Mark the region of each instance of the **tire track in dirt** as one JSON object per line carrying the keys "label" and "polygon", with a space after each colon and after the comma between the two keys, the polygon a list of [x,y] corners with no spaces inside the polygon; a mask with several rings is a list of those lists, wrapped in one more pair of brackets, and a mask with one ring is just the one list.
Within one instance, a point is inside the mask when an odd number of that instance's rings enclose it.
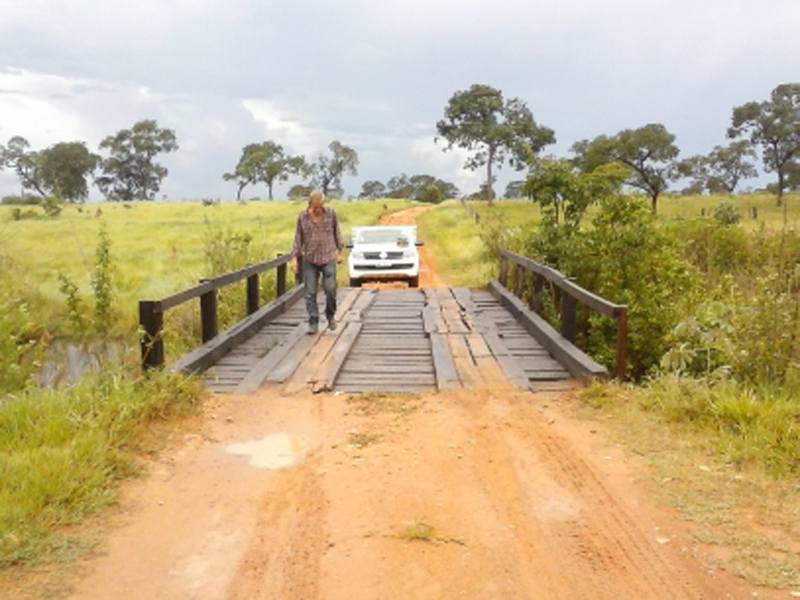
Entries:
{"label": "tire track in dirt", "polygon": [[542,417],[519,409],[530,401],[521,395],[501,403],[492,396],[478,413],[472,403],[472,420],[479,422],[489,412],[498,412],[491,427],[485,424],[472,429],[471,434],[492,458],[481,461],[484,487],[492,491],[494,506],[506,513],[507,519],[520,524],[520,538],[530,541],[536,539],[537,553],[527,552],[526,564],[537,564],[536,555],[545,555],[547,569],[559,574],[559,586],[546,597],[639,598],[668,598],[672,599],[721,597],[699,589],[680,560],[654,540],[655,534],[644,531],[624,504],[624,499],[617,499],[595,470],[573,450],[568,442],[552,433],[552,428]]}
{"label": "tire track in dirt", "polygon": [[278,472],[271,486],[260,502],[259,516],[254,524],[254,533],[226,596],[227,600],[252,600],[256,598],[320,598],[320,562],[327,545],[325,526],[326,499],[316,471],[320,462],[319,457],[309,456],[304,465]]}
{"label": "tire track in dirt", "polygon": [[[577,443],[560,414],[544,407],[560,402],[558,394],[534,394],[501,387],[425,395],[364,395],[287,393],[282,388],[265,387],[252,397],[226,395],[214,400],[213,417],[204,424],[201,438],[171,451],[175,458],[168,480],[146,484],[129,522],[96,570],[80,587],[87,592],[78,598],[134,600],[144,597],[175,600],[266,600],[270,599],[383,600],[390,597],[426,600],[487,599],[715,599],[747,597],[729,581],[710,576],[672,544],[657,546],[649,508],[640,506],[636,488],[594,449]],[[274,471],[256,469],[225,453],[230,443],[261,439],[279,431],[304,439],[299,463]],[[407,532],[409,522],[430,526],[430,535],[414,536]],[[166,506],[157,505],[168,489],[171,494]]]}

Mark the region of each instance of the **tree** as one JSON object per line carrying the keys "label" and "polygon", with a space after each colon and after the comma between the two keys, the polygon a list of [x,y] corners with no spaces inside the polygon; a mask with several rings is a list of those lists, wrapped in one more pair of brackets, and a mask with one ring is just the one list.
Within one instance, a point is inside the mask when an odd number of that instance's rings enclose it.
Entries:
{"label": "tree", "polygon": [[440,190],[444,199],[448,199],[457,198],[460,194],[460,190],[455,184],[441,180],[442,179],[437,179],[435,184]]}
{"label": "tree", "polygon": [[379,181],[373,180],[362,183],[362,190],[359,196],[366,198],[372,197],[373,198],[383,197],[386,192],[386,186]]}
{"label": "tree", "polygon": [[787,167],[787,175],[786,182],[788,191],[796,191],[800,190],[800,161],[792,161]]}
{"label": "tree", "polygon": [[101,192],[111,201],[153,200],[160,188],[161,181],[167,176],[169,170],[152,161],[156,155],[177,150],[178,146],[174,130],[159,128],[155,120],[144,120],[136,123],[131,129],[120,130],[115,134],[104,139],[100,144],[100,150],[108,150],[109,157],[101,160],[100,166],[102,174],[96,181]]}
{"label": "tree", "polygon": [[777,185],[777,206],[783,205],[783,193],[787,188],[787,176],[793,160],[800,155],[800,83],[779,85],[772,91],[770,100],[762,102],[750,102],[733,109],[732,124],[727,133],[729,138],[748,136],[752,143],[761,147],[763,164],[767,172],[775,172],[778,178]]}
{"label": "tree", "polygon": [[276,182],[286,182],[291,175],[303,173],[306,168],[305,159],[301,156],[285,156],[283,147],[271,141],[267,141],[260,144],[249,144],[243,148],[242,155],[233,173],[227,173],[222,176],[225,181],[234,181],[238,182],[237,201],[240,200],[242,191],[248,184],[265,183],[268,188],[268,199],[273,201],[273,187]]}
{"label": "tree", "polygon": [[519,171],[532,159],[533,155],[549,144],[556,143],[553,130],[538,125],[526,105],[519,99],[504,100],[502,93],[490,86],[475,84],[469,90],[456,92],[449,101],[445,109],[445,118],[436,123],[438,135],[447,141],[446,151],[455,146],[475,152],[466,162],[464,167],[473,171],[485,165],[486,173],[484,191],[487,201],[490,205],[494,198],[492,187],[494,181],[493,168],[502,166],[507,159],[511,166]]}
{"label": "tree", "polygon": [[525,183],[524,181],[516,180],[508,183],[504,193],[504,197],[508,199],[521,198],[523,195],[523,187]]}
{"label": "tree", "polygon": [[657,212],[657,204],[659,195],[668,188],[669,181],[676,180],[679,176],[675,162],[679,150],[674,143],[675,137],[661,124],[649,124],[638,129],[623,130],[613,137],[599,136],[592,141],[585,140],[575,143],[570,150],[576,154],[574,162],[584,174],[590,172],[600,165],[612,162],[617,162],[631,169],[627,184],[648,194],[651,201],[651,209],[653,213]]}
{"label": "tree", "polygon": [[310,186],[298,184],[291,187],[288,193],[289,198],[293,200],[308,198],[314,189]]}
{"label": "tree", "polygon": [[412,195],[414,190],[407,175],[404,173],[393,177],[388,181],[387,190],[387,197],[394,198],[409,199]]}
{"label": "tree", "polygon": [[[409,177],[404,173],[390,178],[385,196],[393,198],[399,198],[430,202],[429,199],[434,197],[433,192],[426,191],[429,186],[435,186],[439,191],[440,201],[445,199],[457,197],[459,193],[458,187],[453,184],[426,174],[420,174]],[[428,200],[422,200],[420,197],[423,193]]]}
{"label": "tree", "polygon": [[30,144],[23,136],[13,136],[6,147],[0,147],[0,164],[15,171],[20,180],[23,190],[33,190],[45,198],[47,194],[42,185],[39,158],[38,153],[28,151]]}
{"label": "tree", "polygon": [[429,184],[424,186],[416,195],[417,201],[429,204],[439,204],[445,199],[440,188],[434,184]]}
{"label": "tree", "polygon": [[746,159],[755,157],[755,152],[749,140],[740,140],[730,144],[726,147],[716,146],[707,157],[701,156],[691,157],[680,162],[677,166],[678,171],[682,176],[689,177],[693,180],[689,190],[700,194],[705,188],[711,193],[727,193],[732,194],[741,180],[757,176],[755,166]]}
{"label": "tree", "polygon": [[84,202],[88,195],[88,189],[87,178],[96,168],[100,158],[89,151],[84,142],[62,142],[54,145],[39,153],[38,158],[41,184],[50,194],[69,202]]}
{"label": "tree", "polygon": [[628,170],[615,162],[601,164],[590,172],[577,172],[573,164],[567,160],[541,160],[533,164],[528,178],[522,187],[522,192],[541,206],[543,221],[566,232],[577,231],[588,208],[602,198],[609,197],[617,194],[628,175]]}
{"label": "tree", "polygon": [[330,157],[320,153],[309,169],[312,179],[312,184],[327,196],[334,190],[340,189],[342,176],[346,174],[357,175],[358,156],[356,151],[342,144],[338,141],[333,141],[328,147],[331,153]]}

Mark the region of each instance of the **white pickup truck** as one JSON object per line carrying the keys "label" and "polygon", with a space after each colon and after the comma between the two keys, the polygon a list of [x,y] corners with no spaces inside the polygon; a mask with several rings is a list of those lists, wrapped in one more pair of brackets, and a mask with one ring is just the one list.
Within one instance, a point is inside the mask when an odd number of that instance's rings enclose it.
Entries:
{"label": "white pickup truck", "polygon": [[348,259],[348,272],[351,287],[359,287],[364,281],[407,281],[410,288],[419,286],[419,254],[417,248],[424,242],[417,240],[417,229],[415,225],[352,227],[352,244],[348,245],[351,249]]}

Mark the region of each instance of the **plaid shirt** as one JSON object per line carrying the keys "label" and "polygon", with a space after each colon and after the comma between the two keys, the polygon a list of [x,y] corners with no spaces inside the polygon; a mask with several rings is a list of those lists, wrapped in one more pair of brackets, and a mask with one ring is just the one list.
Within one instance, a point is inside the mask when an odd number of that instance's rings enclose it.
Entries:
{"label": "plaid shirt", "polygon": [[343,248],[342,237],[337,216],[333,208],[323,207],[323,213],[319,224],[314,222],[308,209],[304,210],[298,215],[297,220],[292,256],[298,257],[304,260],[318,265],[336,261],[338,252]]}

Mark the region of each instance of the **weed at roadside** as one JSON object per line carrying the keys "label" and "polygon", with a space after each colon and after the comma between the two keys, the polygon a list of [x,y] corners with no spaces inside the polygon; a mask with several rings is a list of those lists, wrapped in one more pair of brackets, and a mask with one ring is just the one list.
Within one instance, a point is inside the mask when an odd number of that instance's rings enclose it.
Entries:
{"label": "weed at roadside", "polygon": [[149,424],[191,413],[202,395],[198,383],[178,375],[163,373],[134,377],[118,373],[105,372],[86,376],[74,387],[55,390],[30,390],[0,401],[0,437],[3,441],[0,462],[0,567],[28,563],[50,557],[66,543],[56,532],[59,527],[77,523],[86,515],[98,512],[116,500],[116,481],[136,473],[135,453],[152,450],[154,441],[147,436]]}
{"label": "weed at roadside", "polygon": [[[705,551],[707,565],[741,575],[752,583],[783,589],[800,587],[800,505],[796,477],[784,470],[788,463],[785,445],[769,442],[774,423],[783,421],[779,430],[797,430],[797,418],[775,409],[781,406],[792,407],[797,415],[797,404],[777,396],[747,399],[733,383],[713,387],[691,380],[664,376],[645,389],[613,384],[594,384],[581,393],[579,398],[596,414],[602,414],[612,436],[632,452],[646,460],[649,473],[645,480],[652,493],[661,501],[679,510],[691,527],[696,544]],[[796,440],[792,445],[795,453],[799,451]]]}

